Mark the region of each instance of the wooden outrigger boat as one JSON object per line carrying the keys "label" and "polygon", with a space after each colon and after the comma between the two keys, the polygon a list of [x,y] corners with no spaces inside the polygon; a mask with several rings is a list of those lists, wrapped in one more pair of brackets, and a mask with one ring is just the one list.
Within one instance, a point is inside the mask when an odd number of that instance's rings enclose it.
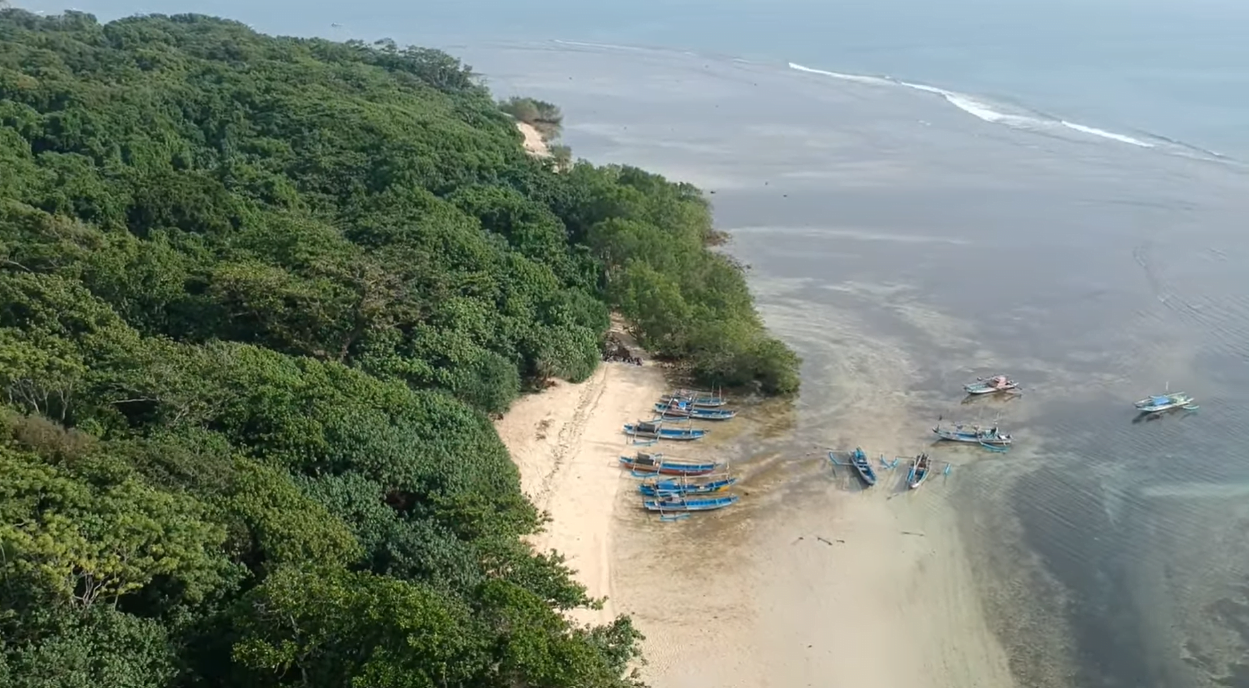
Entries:
{"label": "wooden outrigger boat", "polygon": [[715,475],[693,476],[685,475],[675,478],[648,478],[639,485],[639,490],[645,497],[660,497],[670,495],[708,494],[723,491],[735,484],[739,478],[727,474]]}
{"label": "wooden outrigger boat", "polygon": [[631,436],[678,441],[691,441],[700,439],[706,434],[706,430],[690,428],[667,428],[662,426],[662,421],[657,419],[652,421],[639,421],[634,424],[624,424],[624,433]]}
{"label": "wooden outrigger boat", "polygon": [[655,404],[655,409],[663,418],[686,419],[712,421],[730,420],[737,415],[737,410],[732,410],[692,407],[686,402],[674,402]]}
{"label": "wooden outrigger boat", "polygon": [[[872,467],[868,458],[861,448],[857,448],[850,452],[846,452],[847,461],[855,470],[864,484],[870,487],[876,484],[877,479],[875,471]],[[835,464],[841,464],[838,460],[836,452],[830,451],[828,454],[831,461]]]}
{"label": "wooden outrigger boat", "polygon": [[666,404],[683,401],[696,408],[718,408],[724,406],[728,403],[726,397],[685,389],[660,396],[660,402]]}
{"label": "wooden outrigger boat", "polygon": [[938,439],[966,443],[975,443],[990,447],[1004,447],[1011,444],[1012,440],[1011,435],[1001,433],[996,425],[987,429],[982,428],[978,425],[950,424],[943,426],[940,423],[931,430],[937,435]]}
{"label": "wooden outrigger boat", "polygon": [[931,468],[931,461],[927,453],[922,453],[913,460],[911,468],[908,474],[907,483],[909,489],[916,489],[920,487],[928,476]]}
{"label": "wooden outrigger boat", "polygon": [[1135,402],[1135,408],[1142,414],[1152,414],[1179,408],[1190,410],[1197,409],[1193,397],[1183,392],[1176,392],[1163,395],[1157,395]]}
{"label": "wooden outrigger boat", "polygon": [[629,468],[638,473],[646,473],[668,475],[693,476],[700,476],[710,474],[722,467],[720,463],[713,462],[699,462],[669,458],[659,453],[650,453],[638,452],[634,457],[620,456],[619,461],[622,465]]}
{"label": "wooden outrigger boat", "polygon": [[686,512],[715,510],[727,507],[740,501],[740,495],[733,494],[724,496],[704,497],[691,497],[683,495],[668,495],[656,498],[644,498],[642,502],[644,508],[651,511],[666,512]]}
{"label": "wooden outrigger boat", "polygon": [[1016,381],[1004,375],[998,375],[987,378],[978,378],[975,382],[964,385],[964,389],[968,394],[975,395],[979,395],[1009,391],[1018,389],[1019,385]]}

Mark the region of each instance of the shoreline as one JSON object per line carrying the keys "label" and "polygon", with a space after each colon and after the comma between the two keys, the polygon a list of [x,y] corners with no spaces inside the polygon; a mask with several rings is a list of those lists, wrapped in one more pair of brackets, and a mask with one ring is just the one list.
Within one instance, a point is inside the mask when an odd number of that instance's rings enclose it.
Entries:
{"label": "shoreline", "polygon": [[[630,341],[629,346],[643,358],[644,366],[603,361],[588,380],[576,384],[557,380],[549,389],[519,398],[494,426],[521,474],[522,490],[540,510],[551,514],[545,529],[528,540],[539,551],[555,550],[566,558],[566,564],[574,570],[574,579],[586,586],[590,598],[608,598],[601,610],[575,609],[569,616],[579,623],[607,624],[620,612],[613,593],[615,569],[612,552],[620,518],[618,497],[623,485],[633,486],[619,466],[617,456],[628,451],[621,425],[652,416],[652,406],[667,386],[663,371]],[[618,337],[627,338],[613,328]]]}
{"label": "shoreline", "polygon": [[[641,676],[652,688],[742,687],[815,685],[1009,688],[1016,685],[1004,647],[990,626],[955,510],[937,484],[912,492],[899,483],[906,473],[886,470],[879,485],[863,491],[846,472],[831,476],[826,459],[815,457],[785,459],[793,472],[781,481],[745,474],[743,503],[723,512],[697,515],[685,522],[661,523],[638,510],[629,493],[635,484],[616,464],[616,456],[629,451],[620,424],[650,415],[653,401],[668,388],[664,370],[645,360],[644,366],[605,362],[583,383],[557,382],[547,390],[520,398],[495,426],[521,473],[522,491],[552,517],[545,530],[529,540],[538,551],[559,551],[591,597],[608,599],[601,610],[578,609],[568,615],[577,623],[604,624],[625,613],[643,635]],[[684,459],[753,448],[759,439],[749,434],[675,450]],[[845,418],[854,427],[879,416]]]}

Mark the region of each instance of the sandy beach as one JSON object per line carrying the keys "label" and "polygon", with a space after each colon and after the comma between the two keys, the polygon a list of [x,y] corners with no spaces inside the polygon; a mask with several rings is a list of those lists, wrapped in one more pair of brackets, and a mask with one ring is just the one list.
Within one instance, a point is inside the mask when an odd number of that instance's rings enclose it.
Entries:
{"label": "sandy beach", "polygon": [[549,157],[551,153],[549,145],[539,131],[532,125],[526,122],[517,122],[516,126],[524,136],[524,140],[523,144],[526,151],[532,155],[538,157]]}
{"label": "sandy beach", "polygon": [[937,492],[906,494],[888,481],[903,478],[903,473],[866,492],[847,476],[824,483],[819,490],[787,496],[798,508],[780,505],[773,486],[747,486],[741,510],[679,524],[665,524],[667,533],[646,525],[617,533],[613,545],[615,610],[630,614],[646,637],[644,677],[655,688],[834,686],[859,687],[1006,688],[1014,685],[1006,654],[987,623],[974,573],[958,535],[956,516]]}
{"label": "sandy beach", "polygon": [[[580,610],[573,618],[586,623],[609,622],[618,612],[614,600],[612,542],[620,518],[618,492],[633,489],[633,481],[618,466],[618,457],[628,451],[622,424],[653,416],[653,404],[666,389],[662,370],[649,361],[643,366],[621,363],[603,363],[587,381],[575,384],[558,382],[543,392],[520,398],[495,426],[521,472],[522,489],[539,509],[549,513],[553,521],[531,542],[539,551],[555,550],[563,554],[591,596],[609,598],[602,611]],[[636,499],[627,502],[636,507]]]}
{"label": "sandy beach", "polygon": [[[612,363],[602,365],[589,380],[578,384],[561,383],[518,401],[496,426],[521,471],[523,489],[553,520],[532,542],[538,549],[562,552],[592,596],[609,598],[603,610],[576,613],[579,622],[600,623],[624,612],[646,636],[644,678],[656,688],[834,686],[861,687],[1004,688],[1014,685],[1004,651],[987,624],[972,567],[959,537],[957,518],[937,483],[913,493],[905,490],[903,469],[882,472],[880,485],[863,491],[845,470],[834,476],[823,456],[772,457],[770,461],[750,461],[759,423],[739,418],[747,431],[724,442],[711,439],[702,446],[663,447],[665,451],[689,458],[745,454],[749,461],[741,467],[743,502],[737,508],[665,524],[636,508],[635,481],[616,466],[616,457],[628,449],[619,428],[623,422],[650,415],[650,406],[666,387],[661,368]],[[755,463],[785,469],[783,478]]]}

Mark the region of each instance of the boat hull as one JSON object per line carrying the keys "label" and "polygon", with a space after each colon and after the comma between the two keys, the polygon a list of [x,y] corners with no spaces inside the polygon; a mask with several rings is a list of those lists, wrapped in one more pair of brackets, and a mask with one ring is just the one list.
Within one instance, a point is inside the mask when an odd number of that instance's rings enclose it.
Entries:
{"label": "boat hull", "polygon": [[984,385],[978,386],[968,385],[964,386],[964,390],[969,394],[974,395],[979,395],[988,394],[1011,391],[1017,389],[1018,384],[1014,384],[1001,388]]}
{"label": "boat hull", "polygon": [[931,468],[930,461],[926,458],[922,460],[918,460],[913,463],[907,479],[908,489],[919,489],[928,476]]}
{"label": "boat hull", "polygon": [[1001,375],[988,378],[979,378],[975,382],[964,385],[964,389],[968,394],[975,395],[989,394],[1014,390],[1018,388],[1018,383],[1004,375]]}
{"label": "boat hull", "polygon": [[1147,414],[1154,413],[1159,413],[1183,407],[1188,404],[1169,404],[1171,405],[1144,407],[1138,407],[1137,410],[1141,413]]}
{"label": "boat hull", "polygon": [[737,477],[728,477],[696,483],[690,483],[686,481],[673,479],[648,481],[639,486],[639,492],[646,497],[661,497],[673,495],[696,495],[711,494],[726,490],[737,482]]}
{"label": "boat hull", "polygon": [[655,404],[655,410],[660,413],[662,417],[674,419],[688,419],[708,421],[723,421],[732,419],[737,415],[737,411],[733,410],[705,409],[696,408],[690,409],[684,409],[674,408],[666,404]]}
{"label": "boat hull", "polygon": [[[877,477],[866,455],[860,449],[846,453],[847,462],[854,469],[861,482],[869,487],[875,485],[877,481]],[[831,461],[838,463],[837,452],[830,451],[828,454]]]}
{"label": "boat hull", "polygon": [[660,397],[660,402],[664,404],[685,401],[690,405],[697,408],[717,408],[725,406],[728,402],[727,399],[720,397],[703,397],[693,398],[675,395],[665,395]]}
{"label": "boat hull", "polygon": [[660,428],[656,430],[648,430],[640,429],[635,425],[627,423],[624,427],[625,434],[637,437],[675,441],[692,441],[700,439],[706,434],[706,430],[692,429],[676,429]]}
{"label": "boat hull", "polygon": [[727,495],[720,497],[688,497],[674,496],[661,499],[643,499],[643,507],[649,511],[668,512],[685,512],[708,511],[720,509],[730,506],[738,502],[740,498],[738,495]]}
{"label": "boat hull", "polygon": [[669,459],[658,458],[650,462],[642,462],[634,457],[620,456],[619,461],[622,466],[640,472],[679,476],[697,476],[710,474],[720,467],[716,462],[687,462]]}
{"label": "boat hull", "polygon": [[1012,443],[1011,437],[999,435],[994,436],[971,433],[952,431],[940,429],[934,429],[934,433],[942,440],[965,443],[978,444],[996,446],[1006,446]]}

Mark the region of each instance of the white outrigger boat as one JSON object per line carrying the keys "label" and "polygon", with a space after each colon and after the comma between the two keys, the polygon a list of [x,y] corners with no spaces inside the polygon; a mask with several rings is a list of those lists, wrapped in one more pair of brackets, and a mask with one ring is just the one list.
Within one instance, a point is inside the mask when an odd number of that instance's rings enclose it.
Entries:
{"label": "white outrigger boat", "polygon": [[1014,390],[1019,387],[1018,383],[1014,380],[1005,375],[997,375],[987,378],[978,378],[975,382],[964,385],[964,389],[968,394],[975,395],[987,394]]}
{"label": "white outrigger boat", "polygon": [[1178,392],[1161,395],[1155,395],[1135,402],[1136,409],[1143,414],[1151,414],[1179,408],[1187,410],[1194,410],[1198,408],[1193,397],[1183,392]]}
{"label": "white outrigger boat", "polygon": [[939,418],[937,426],[932,429],[939,439],[944,440],[965,443],[976,443],[989,448],[1002,448],[1008,446],[1012,443],[1011,435],[1001,433],[996,424],[990,428],[983,428],[979,425],[969,425],[961,423],[942,424]]}

